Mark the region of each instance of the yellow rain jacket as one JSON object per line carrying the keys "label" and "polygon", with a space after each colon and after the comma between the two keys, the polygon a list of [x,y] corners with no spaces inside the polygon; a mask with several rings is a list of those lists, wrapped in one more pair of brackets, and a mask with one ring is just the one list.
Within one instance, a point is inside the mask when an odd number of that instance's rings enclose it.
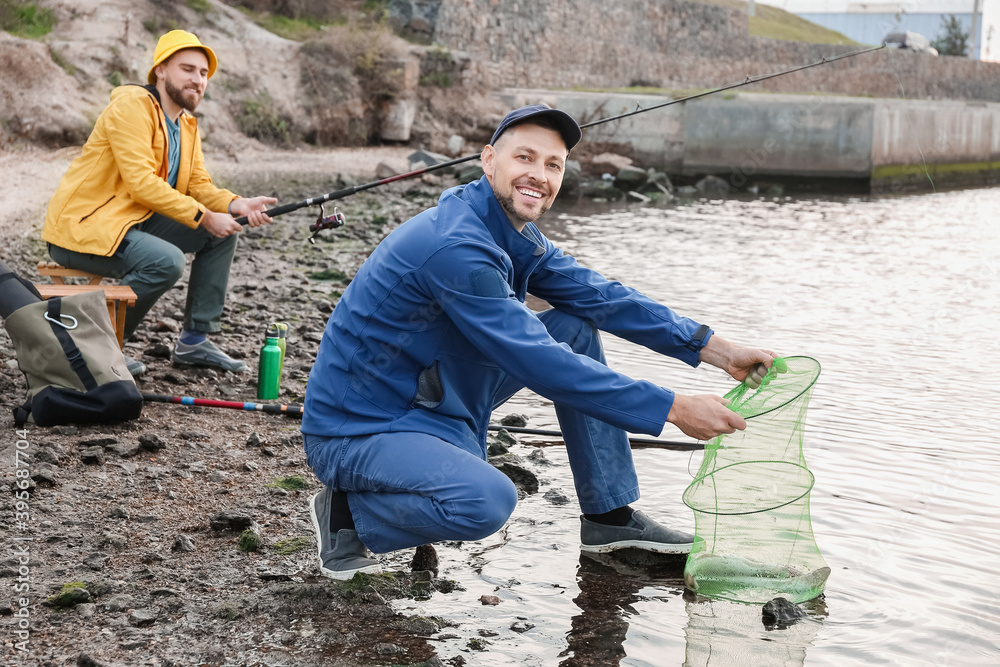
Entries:
{"label": "yellow rain jacket", "polygon": [[44,241],[72,251],[103,256],[112,256],[129,228],[146,220],[154,211],[195,229],[206,210],[225,212],[237,195],[215,186],[205,168],[196,119],[183,111],[179,118],[181,148],[177,184],[175,189],[168,184],[168,141],[163,112],[154,87],[126,85],[112,91],[110,105],[102,112],[80,156],[73,161],[50,202],[42,234]]}

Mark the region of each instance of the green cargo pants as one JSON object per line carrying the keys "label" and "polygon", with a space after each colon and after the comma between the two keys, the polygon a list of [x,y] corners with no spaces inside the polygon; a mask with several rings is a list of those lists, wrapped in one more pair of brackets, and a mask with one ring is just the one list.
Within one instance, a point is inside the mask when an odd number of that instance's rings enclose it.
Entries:
{"label": "green cargo pants", "polygon": [[194,253],[188,288],[184,319],[184,328],[208,333],[219,331],[231,264],[236,250],[238,235],[217,239],[200,227],[194,229],[156,213],[148,220],[130,229],[113,255],[109,257],[80,253],[49,244],[49,254],[53,260],[64,266],[120,280],[121,284],[130,286],[137,295],[136,305],[127,309],[124,332],[125,340],[129,338],[156,301],[180,279],[185,266],[185,253]]}

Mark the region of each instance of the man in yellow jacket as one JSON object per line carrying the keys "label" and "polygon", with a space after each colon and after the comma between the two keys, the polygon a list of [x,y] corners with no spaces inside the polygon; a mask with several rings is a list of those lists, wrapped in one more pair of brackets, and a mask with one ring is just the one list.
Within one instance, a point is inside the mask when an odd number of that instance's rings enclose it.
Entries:
{"label": "man in yellow jacket", "polygon": [[[121,280],[135,291],[138,302],[126,312],[125,337],[130,337],[155,302],[180,279],[185,265],[185,253],[194,253],[186,303],[184,329],[173,351],[173,362],[215,367],[235,372],[245,371],[245,364],[226,355],[208,340],[206,334],[219,331],[231,265],[241,227],[234,218],[246,215],[251,228],[271,222],[265,207],[277,201],[269,197],[244,198],[214,185],[205,167],[194,111],[204,95],[207,83],[218,65],[215,53],[190,32],[175,29],[159,38],[146,86],[128,85],[116,88],[78,158],[74,159],[49,205],[42,234],[52,258],[62,265]],[[136,375],[146,371],[141,362],[127,358],[130,372]]]}

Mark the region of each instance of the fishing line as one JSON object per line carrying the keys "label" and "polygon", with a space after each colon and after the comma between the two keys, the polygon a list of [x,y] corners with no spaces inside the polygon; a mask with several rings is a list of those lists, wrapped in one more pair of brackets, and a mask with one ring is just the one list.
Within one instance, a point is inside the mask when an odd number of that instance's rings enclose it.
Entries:
{"label": "fishing line", "polygon": [[[851,52],[832,57],[823,57],[820,61],[769,74],[747,77],[741,81],[662,103],[580,125],[581,130],[650,111],[685,102],[797,72],[887,48],[884,42],[882,45]],[[432,165],[419,169],[360,185],[353,186],[323,195],[269,209],[267,213],[271,218],[309,206],[318,205],[346,197],[372,188],[454,166],[480,158],[481,152]],[[321,208],[320,216],[308,229],[314,233],[310,241],[322,230],[340,226],[344,223],[342,216],[324,216]],[[244,215],[235,220],[242,225],[246,225],[248,221]]]}
{"label": "fishing line", "polygon": [[770,74],[754,76],[748,75],[745,80],[674,100],[599,120],[579,125],[584,129],[616,120],[627,118],[637,114],[697,99],[729,90],[749,85],[822,65],[831,63],[844,59],[887,48],[884,42],[882,45],[848,53],[830,58],[824,57],[819,61]]}
{"label": "fishing line", "polygon": [[[919,134],[915,131],[915,127],[909,112],[904,106],[903,112],[911,129],[917,149],[921,159],[925,174],[932,188],[932,192],[936,193],[936,189],[927,164],[919,139]],[[894,62],[893,49],[888,49],[892,73],[897,82],[903,99],[906,100],[908,98]]]}

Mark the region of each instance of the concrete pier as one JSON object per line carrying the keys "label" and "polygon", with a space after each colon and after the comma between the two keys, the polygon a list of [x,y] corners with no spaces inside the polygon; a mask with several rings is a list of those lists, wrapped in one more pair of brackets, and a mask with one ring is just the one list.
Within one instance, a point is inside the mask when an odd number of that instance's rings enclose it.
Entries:
{"label": "concrete pier", "polygon": [[[728,92],[659,109],[584,129],[584,140],[595,147],[630,155],[640,166],[661,168],[675,176],[717,175],[727,180],[738,190],[764,180],[843,179],[866,185],[874,192],[913,190],[942,186],[973,186],[1000,183],[1000,104],[971,101],[932,101]],[[570,112],[581,124],[665,103],[671,98],[658,96],[510,89],[500,95],[505,105],[512,107],[540,101]]]}

